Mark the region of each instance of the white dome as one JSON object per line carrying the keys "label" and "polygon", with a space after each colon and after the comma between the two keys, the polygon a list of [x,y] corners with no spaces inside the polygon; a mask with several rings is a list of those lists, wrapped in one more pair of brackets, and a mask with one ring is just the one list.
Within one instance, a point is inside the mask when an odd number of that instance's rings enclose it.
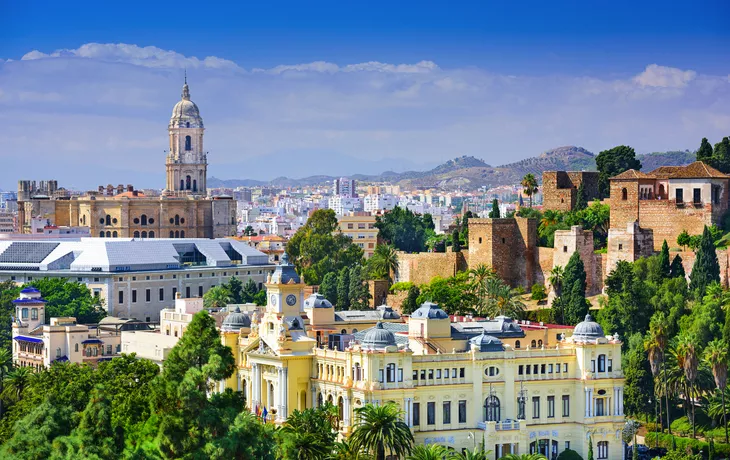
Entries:
{"label": "white dome", "polygon": [[190,98],[189,88],[186,82],[183,87],[182,98],[173,108],[170,123],[170,127],[179,128],[204,128],[202,117],[201,117],[197,106]]}

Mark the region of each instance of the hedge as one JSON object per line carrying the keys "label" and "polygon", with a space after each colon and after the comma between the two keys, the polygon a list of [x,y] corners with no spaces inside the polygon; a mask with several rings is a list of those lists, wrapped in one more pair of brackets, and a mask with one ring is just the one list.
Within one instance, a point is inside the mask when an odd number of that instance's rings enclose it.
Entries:
{"label": "hedge", "polygon": [[[686,438],[659,433],[658,436],[659,446],[671,450],[672,442],[673,437],[678,450],[686,450],[687,447],[691,448],[693,453],[699,453],[701,449],[706,453],[709,449],[709,445],[707,442],[689,438]],[[730,444],[722,443],[715,441],[714,446],[715,455],[730,456]],[[645,437],[645,444],[649,447],[654,447],[657,436],[656,432],[649,432]]]}

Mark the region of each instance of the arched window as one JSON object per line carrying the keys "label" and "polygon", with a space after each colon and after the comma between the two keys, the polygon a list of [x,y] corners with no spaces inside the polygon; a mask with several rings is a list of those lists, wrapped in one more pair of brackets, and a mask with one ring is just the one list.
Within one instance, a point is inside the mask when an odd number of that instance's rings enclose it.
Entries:
{"label": "arched window", "polygon": [[521,342],[518,340],[516,340],[515,344],[515,348],[517,349],[521,348]]}
{"label": "arched window", "polygon": [[180,235],[179,231],[175,231],[175,238],[179,238],[180,236]]}
{"label": "arched window", "polygon": [[542,340],[538,340],[537,346],[540,347],[542,347],[543,343],[543,341]]}
{"label": "arched window", "polygon": [[189,175],[187,175],[185,181],[185,188],[186,190],[190,190],[191,188],[191,176]]}
{"label": "arched window", "polygon": [[500,403],[499,399],[495,396],[489,396],[485,401],[484,410],[485,416],[484,421],[494,421],[496,422],[500,421]]}
{"label": "arched window", "polygon": [[147,233],[146,231],[142,231],[141,236],[143,238],[147,238]]}
{"label": "arched window", "polygon": [[181,231],[180,232],[180,236],[181,238],[185,238],[185,231],[183,230]]}
{"label": "arched window", "polygon": [[106,215],[105,218],[105,225],[109,226],[110,224],[111,226],[111,217],[110,215]]}
{"label": "arched window", "polygon": [[141,225],[146,226],[147,224],[147,217],[144,213],[142,216],[141,214]]}
{"label": "arched window", "polygon": [[531,342],[531,348],[535,348],[536,346],[536,342],[537,341],[533,340]]}
{"label": "arched window", "polygon": [[606,355],[602,354],[598,356],[598,372],[605,372]]}
{"label": "arched window", "polygon": [[189,135],[185,137],[185,149],[186,151],[190,151],[191,149],[191,135],[190,137]]}
{"label": "arched window", "polygon": [[659,198],[663,198],[665,195],[665,188],[663,184],[661,184],[659,185],[658,194]]}
{"label": "arched window", "polygon": [[358,330],[359,329],[355,328],[352,330],[352,334],[354,334],[358,332]]}
{"label": "arched window", "polygon": [[106,233],[106,237],[110,238],[112,235],[110,231],[107,231]]}
{"label": "arched window", "polygon": [[175,225],[180,225],[180,219],[179,215],[175,215],[174,221]]}
{"label": "arched window", "polygon": [[94,357],[98,356],[98,348],[94,347],[93,349],[92,347],[92,353]]}
{"label": "arched window", "polygon": [[169,236],[170,238],[174,238],[174,233],[171,229]]}
{"label": "arched window", "polygon": [[113,231],[112,236],[113,238],[117,238],[118,237],[118,233],[117,231]]}
{"label": "arched window", "polygon": [[149,238],[153,238],[155,237],[155,233],[154,231],[150,231],[148,235]]}
{"label": "arched window", "polygon": [[134,231],[133,236],[135,238],[139,238],[140,236],[140,232],[138,231]]}
{"label": "arched window", "polygon": [[341,332],[341,334],[347,334],[347,333],[346,329],[342,329]]}
{"label": "arched window", "polygon": [[622,192],[622,200],[627,200],[627,189],[625,188],[623,188],[621,194]]}
{"label": "arched window", "polygon": [[75,352],[78,352],[79,350],[78,342],[77,344],[76,342],[74,349]]}
{"label": "arched window", "polygon": [[38,309],[36,308],[32,308],[31,311],[31,319],[34,320],[38,320]]}
{"label": "arched window", "polygon": [[[190,122],[186,122],[186,128],[190,128]],[[189,135],[188,137],[190,137]]]}
{"label": "arched window", "polygon": [[102,238],[105,236],[105,232],[104,231],[100,231],[99,237],[103,237]]}

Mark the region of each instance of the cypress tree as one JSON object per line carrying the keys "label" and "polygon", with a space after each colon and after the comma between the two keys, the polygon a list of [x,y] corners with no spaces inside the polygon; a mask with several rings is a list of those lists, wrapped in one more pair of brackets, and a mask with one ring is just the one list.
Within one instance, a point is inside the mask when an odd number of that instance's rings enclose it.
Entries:
{"label": "cypress tree", "polygon": [[367,284],[365,282],[362,276],[361,265],[355,265],[350,269],[349,278],[349,304],[351,309],[361,310],[369,308],[369,302],[370,296]]}
{"label": "cypress tree", "polygon": [[561,300],[561,304],[564,309],[564,323],[570,325],[574,325],[583,320],[588,311],[588,305],[585,298],[586,282],[586,274],[583,261],[582,261],[578,252],[576,250],[571,257],[565,268],[563,278],[563,286]]}
{"label": "cypress tree", "polygon": [[593,446],[592,441],[592,437],[589,436],[589,440],[588,453],[587,460],[594,460]]}
{"label": "cypress tree", "polygon": [[665,279],[671,277],[671,271],[669,251],[668,245],[666,240],[664,239],[661,251],[660,256],[659,272],[661,279]]}
{"label": "cypress tree", "polygon": [[699,300],[704,297],[707,286],[713,282],[720,282],[720,270],[715,247],[712,236],[707,226],[705,226],[703,232],[697,252],[696,257],[690,277],[690,289],[697,292]]}
{"label": "cypress tree", "polygon": [[696,160],[699,161],[705,162],[706,164],[713,165],[713,149],[707,138],[702,138],[701,145],[696,154]]}
{"label": "cypress tree", "polygon": [[348,268],[344,267],[340,272],[338,276],[337,287],[337,301],[336,306],[341,310],[345,310],[349,309],[350,303],[349,297],[350,287],[350,272]]}
{"label": "cypress tree", "polygon": [[420,289],[414,285],[409,288],[408,293],[406,298],[401,305],[401,312],[404,314],[410,314],[418,308],[417,298],[418,298],[420,294]]}
{"label": "cypress tree", "polygon": [[453,233],[452,234],[452,248],[453,252],[460,252],[461,250],[460,239],[460,235],[458,229],[454,229]]}
{"label": "cypress tree", "polygon": [[584,187],[584,183],[582,181],[576,191],[576,201],[574,206],[574,210],[578,211],[587,208],[587,200]]}
{"label": "cypress tree", "polygon": [[488,217],[493,219],[500,218],[500,213],[498,200],[495,197],[492,202],[492,208],[488,216]]}
{"label": "cypress tree", "polygon": [[670,278],[686,278],[686,274],[683,266],[681,257],[678,253],[671,262],[670,269]]}
{"label": "cypress tree", "polygon": [[320,283],[319,292],[329,301],[334,305],[338,304],[337,303],[337,292],[338,278],[336,272],[330,272],[325,275],[321,284]]}

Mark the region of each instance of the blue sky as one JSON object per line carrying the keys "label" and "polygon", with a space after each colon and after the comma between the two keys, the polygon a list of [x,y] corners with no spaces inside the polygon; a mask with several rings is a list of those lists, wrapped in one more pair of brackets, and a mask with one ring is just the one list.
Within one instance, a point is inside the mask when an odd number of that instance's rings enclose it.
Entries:
{"label": "blue sky", "polygon": [[[179,97],[180,72],[188,67],[193,95],[206,122],[212,175],[225,178],[299,176],[319,172],[338,174],[427,167],[461,154],[474,155],[496,165],[535,155],[557,145],[574,144],[596,151],[626,142],[640,151],[694,148],[705,135],[713,142],[730,133],[730,4],[725,1],[627,2],[544,1],[404,2],[234,2],[226,6],[200,2],[126,2],[99,2],[0,2],[0,140],[3,144],[0,187],[8,188],[20,175],[27,175],[19,155],[39,157],[35,174],[56,175],[62,184],[86,188],[102,183],[132,182],[141,186],[161,186],[161,154],[166,146],[165,129],[169,111]],[[96,178],[69,164],[68,159],[93,165]],[[271,168],[273,158],[287,158],[286,164]]]}

